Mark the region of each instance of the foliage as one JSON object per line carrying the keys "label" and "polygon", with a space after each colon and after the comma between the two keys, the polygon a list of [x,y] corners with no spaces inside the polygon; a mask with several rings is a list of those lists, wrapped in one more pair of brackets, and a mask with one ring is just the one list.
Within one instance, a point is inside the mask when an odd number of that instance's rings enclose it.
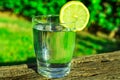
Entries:
{"label": "foliage", "polygon": [[96,24],[96,23],[103,28],[104,28],[110,31],[115,30],[119,29],[117,28],[120,27],[120,9],[119,4],[120,6],[120,0],[89,0],[90,3],[88,7],[90,11],[91,16],[90,23]]}
{"label": "foliage", "polygon": [[[118,27],[120,27],[120,9],[119,4],[120,6],[120,0],[79,0],[81,1],[88,7],[91,15],[90,21],[88,27],[92,27],[90,26],[94,24],[101,26],[101,27],[106,29],[110,31],[114,30],[118,30]],[[10,10],[17,14],[22,14],[22,15],[30,18],[35,15],[55,14],[59,14],[60,9],[63,4],[66,4],[64,3],[71,0],[16,0],[18,1],[14,0],[2,0],[4,1],[0,1],[0,9],[3,10]]]}
{"label": "foliage", "polygon": [[48,14],[55,14],[59,13],[60,7],[67,1],[63,0],[58,0],[60,1],[56,0],[50,0],[52,1],[48,0],[16,0],[18,1],[14,0],[3,0],[5,1],[1,1],[0,4],[2,7],[2,8],[6,10],[6,9],[11,10],[15,13],[17,14],[21,14],[28,17],[32,17],[34,15],[42,15],[45,14],[43,15]]}

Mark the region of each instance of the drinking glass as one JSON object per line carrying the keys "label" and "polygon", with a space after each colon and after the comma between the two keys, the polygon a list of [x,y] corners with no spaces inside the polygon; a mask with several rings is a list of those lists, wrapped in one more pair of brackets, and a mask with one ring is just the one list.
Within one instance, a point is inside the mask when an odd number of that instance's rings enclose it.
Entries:
{"label": "drinking glass", "polygon": [[60,23],[59,16],[57,15],[42,15],[40,16],[36,16],[32,18],[33,28],[33,34],[34,48],[36,56],[37,66],[37,72],[46,77],[51,78],[58,78],[66,76],[70,71],[71,62],[74,50],[75,44],[75,39],[76,33],[71,29],[64,27],[67,25],[75,26],[73,22],[67,23]]}

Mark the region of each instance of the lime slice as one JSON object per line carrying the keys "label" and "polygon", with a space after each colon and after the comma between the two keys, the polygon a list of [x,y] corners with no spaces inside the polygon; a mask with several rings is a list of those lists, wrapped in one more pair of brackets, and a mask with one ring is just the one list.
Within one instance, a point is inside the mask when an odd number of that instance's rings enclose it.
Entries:
{"label": "lime slice", "polygon": [[[82,2],[78,1],[71,1],[67,2],[61,9],[60,14],[60,22],[62,23],[66,23],[62,26],[75,30],[76,31],[80,31],[84,29],[86,26],[89,20],[90,14],[89,16],[89,12],[87,8]],[[65,24],[68,23],[71,22],[75,23],[74,27],[72,24]]]}

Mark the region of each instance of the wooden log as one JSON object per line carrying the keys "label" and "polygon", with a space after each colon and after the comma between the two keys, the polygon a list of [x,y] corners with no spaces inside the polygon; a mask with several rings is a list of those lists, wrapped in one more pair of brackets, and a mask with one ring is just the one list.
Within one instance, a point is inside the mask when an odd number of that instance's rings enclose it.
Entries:
{"label": "wooden log", "polygon": [[0,80],[120,80],[120,51],[116,51],[114,52],[106,53],[94,55],[81,57],[73,59],[72,62],[72,66],[71,71],[69,75],[65,77],[57,79],[49,79],[42,76],[36,72],[36,64],[23,64],[19,65],[5,66],[0,66]]}

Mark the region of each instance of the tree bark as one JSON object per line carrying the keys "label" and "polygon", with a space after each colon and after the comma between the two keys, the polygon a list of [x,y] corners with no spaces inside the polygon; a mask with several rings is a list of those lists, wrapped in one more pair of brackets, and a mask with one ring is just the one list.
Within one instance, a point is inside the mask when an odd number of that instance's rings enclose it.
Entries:
{"label": "tree bark", "polygon": [[19,65],[5,66],[0,66],[0,80],[120,80],[120,51],[114,51],[116,52],[111,52],[107,53],[99,54],[88,56],[81,57],[73,59],[72,62],[72,66],[71,71],[69,75],[65,77],[57,79],[49,79],[42,76],[36,72],[36,64],[32,63],[34,64],[23,64]]}

